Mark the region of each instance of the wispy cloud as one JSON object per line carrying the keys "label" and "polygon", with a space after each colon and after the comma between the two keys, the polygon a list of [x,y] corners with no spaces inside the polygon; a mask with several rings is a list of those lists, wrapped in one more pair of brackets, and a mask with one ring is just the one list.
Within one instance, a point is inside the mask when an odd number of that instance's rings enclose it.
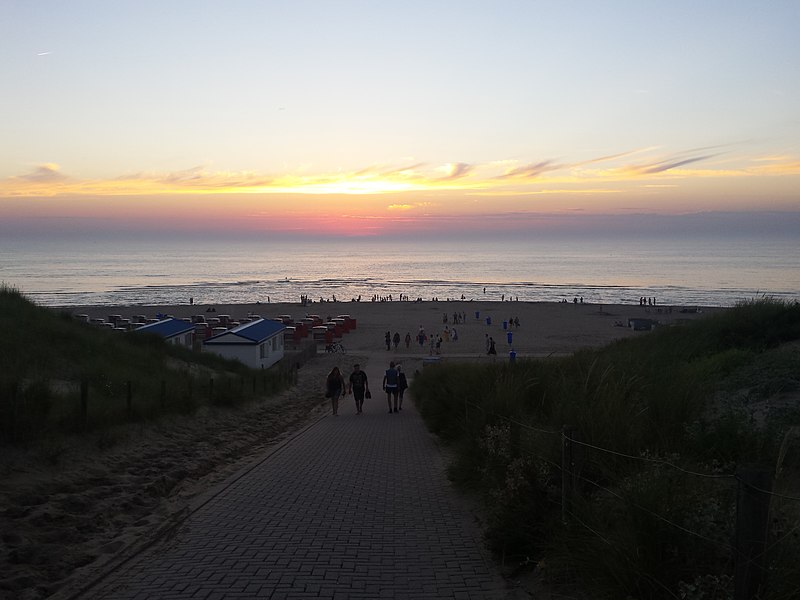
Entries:
{"label": "wispy cloud", "polygon": [[59,165],[52,163],[46,163],[36,167],[34,171],[30,173],[18,176],[19,179],[29,182],[38,183],[50,183],[66,181],[68,177],[60,172],[60,168]]}
{"label": "wispy cloud", "polygon": [[446,174],[441,179],[445,181],[458,179],[468,176],[473,169],[473,166],[467,163],[461,162],[456,163],[450,163],[443,166],[442,169]]}
{"label": "wispy cloud", "polygon": [[717,155],[706,155],[680,159],[670,159],[654,162],[635,165],[628,165],[622,169],[631,174],[646,175],[657,174],[683,166],[712,158]]}
{"label": "wispy cloud", "polygon": [[561,169],[564,166],[555,163],[551,160],[546,160],[538,162],[520,166],[511,169],[501,175],[497,176],[497,179],[534,179],[539,177],[545,173]]}
{"label": "wispy cloud", "polygon": [[105,179],[83,179],[63,173],[58,164],[48,163],[37,165],[32,171],[0,180],[0,197],[154,195],[187,194],[246,194],[373,195],[409,192],[429,192],[452,191],[475,195],[522,196],[567,194],[582,195],[618,193],[629,182],[644,187],[694,179],[800,175],[800,158],[791,155],[759,156],[734,156],[730,153],[699,153],[698,149],[658,155],[659,147],[652,146],[571,161],[551,159],[528,162],[513,160],[499,160],[477,163],[457,161],[435,164],[416,161],[398,165],[373,165],[347,171],[315,173],[308,164],[280,174],[246,171],[216,171],[204,165],[168,172],[141,172]]}

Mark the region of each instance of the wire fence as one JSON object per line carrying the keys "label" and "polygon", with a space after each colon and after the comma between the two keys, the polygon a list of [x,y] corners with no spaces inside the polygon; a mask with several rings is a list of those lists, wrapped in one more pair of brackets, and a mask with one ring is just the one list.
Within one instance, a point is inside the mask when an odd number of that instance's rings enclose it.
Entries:
{"label": "wire fence", "polygon": [[165,414],[188,413],[203,405],[230,406],[249,400],[268,397],[297,382],[298,368],[316,354],[316,345],[310,345],[296,352],[287,353],[283,360],[269,369],[244,371],[238,374],[198,370],[198,372],[172,372],[133,380],[99,374],[70,381],[60,381],[58,386],[47,380],[28,382],[6,377],[6,381],[0,381],[0,443],[17,443],[36,439],[55,433],[80,433],[103,429],[128,422],[153,420]]}
{"label": "wire fence", "polygon": [[[602,499],[604,505],[612,501],[625,508],[632,521],[647,520],[654,531],[662,527],[693,540],[734,568],[735,600],[752,600],[758,598],[768,570],[774,569],[769,560],[777,555],[794,556],[800,540],[800,495],[783,490],[776,492],[773,488],[778,482],[773,471],[760,468],[740,468],[719,472],[706,472],[691,465],[682,465],[668,458],[633,454],[602,446],[580,439],[580,432],[570,427],[554,430],[535,426],[511,417],[493,412],[478,404],[464,400],[464,427],[474,431],[476,421],[486,427],[506,428],[506,444],[513,454],[538,462],[553,473],[552,480],[561,479],[560,507],[563,523],[582,528],[609,548],[616,544],[614,536],[596,524],[589,499]],[[665,475],[668,483],[661,498],[643,493],[639,485],[654,471]],[[685,514],[686,501],[697,502],[695,514]],[[713,515],[704,515],[704,504],[714,505]],[[780,597],[800,596],[800,590],[793,590]],[[678,496],[680,501],[676,507],[669,504]]]}

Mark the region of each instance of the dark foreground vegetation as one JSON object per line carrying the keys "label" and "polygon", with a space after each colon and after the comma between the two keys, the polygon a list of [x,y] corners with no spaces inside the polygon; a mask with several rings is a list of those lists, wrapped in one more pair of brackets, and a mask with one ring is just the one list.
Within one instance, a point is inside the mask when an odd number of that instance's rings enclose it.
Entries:
{"label": "dark foreground vegetation", "polygon": [[0,444],[26,442],[55,434],[97,431],[125,422],[146,420],[170,413],[191,413],[203,404],[228,405],[277,392],[291,384],[295,372],[285,366],[295,362],[282,360],[283,365],[264,371],[252,370],[241,363],[167,344],[158,336],[102,330],[77,322],[68,314],[36,306],[14,289],[0,285],[0,329],[4,337],[0,349]]}
{"label": "dark foreground vegetation", "polygon": [[[445,364],[428,367],[413,381],[413,395],[430,428],[454,449],[451,479],[484,498],[487,543],[508,568],[531,569],[547,581],[596,599],[669,599],[714,600],[732,598],[749,586],[743,597],[774,600],[800,597],[800,378],[800,306],[765,299],[751,302],[690,324],[667,328],[568,357],[488,365]],[[746,546],[753,537],[762,544]]]}

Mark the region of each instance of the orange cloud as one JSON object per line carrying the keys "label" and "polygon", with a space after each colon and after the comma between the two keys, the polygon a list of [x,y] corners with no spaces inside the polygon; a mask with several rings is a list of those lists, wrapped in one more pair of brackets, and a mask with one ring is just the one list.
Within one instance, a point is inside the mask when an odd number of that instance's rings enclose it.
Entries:
{"label": "orange cloud", "polygon": [[[532,161],[500,160],[481,163],[451,162],[435,165],[419,162],[396,165],[373,165],[345,172],[315,173],[309,167],[279,174],[247,171],[216,171],[200,166],[167,173],[143,172],[106,179],[83,179],[65,174],[58,165],[49,163],[36,166],[31,172],[0,180],[0,198],[78,196],[85,197],[206,195],[231,194],[265,196],[295,194],[346,197],[445,192],[484,196],[601,195],[615,194],[638,187],[663,185],[665,179],[687,185],[693,180],[751,177],[788,177],[800,175],[800,159],[789,155],[742,157],[702,152],[709,149],[697,149],[666,155],[657,155],[657,148],[651,147],[569,161],[546,158]],[[390,204],[395,211],[418,205],[403,201]],[[640,159],[635,162],[628,162],[634,154]]]}

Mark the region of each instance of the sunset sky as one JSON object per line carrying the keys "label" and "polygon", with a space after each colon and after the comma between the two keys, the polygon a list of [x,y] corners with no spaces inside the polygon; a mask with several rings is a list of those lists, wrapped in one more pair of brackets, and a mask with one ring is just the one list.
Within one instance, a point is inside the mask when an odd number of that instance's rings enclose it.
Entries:
{"label": "sunset sky", "polygon": [[800,1],[767,2],[695,1],[538,2],[408,1],[92,1],[0,0],[0,234],[209,230],[376,235],[394,231],[538,231],[573,223],[599,227],[613,219],[668,219],[697,214],[711,224],[715,215],[741,223],[800,223]]}

